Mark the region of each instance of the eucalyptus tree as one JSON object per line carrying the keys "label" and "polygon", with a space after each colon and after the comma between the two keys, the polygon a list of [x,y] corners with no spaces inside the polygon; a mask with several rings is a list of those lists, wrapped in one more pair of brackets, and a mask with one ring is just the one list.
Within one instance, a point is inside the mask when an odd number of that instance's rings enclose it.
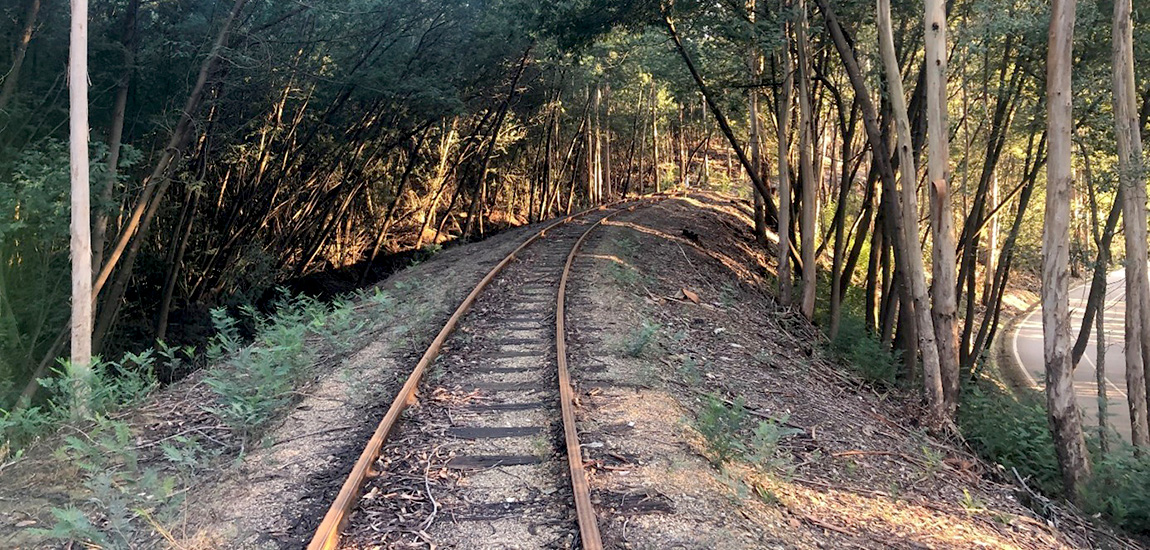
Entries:
{"label": "eucalyptus tree", "polygon": [[69,96],[69,138],[71,185],[71,210],[70,247],[72,263],[72,281],[71,352],[69,368],[74,385],[72,406],[75,415],[87,414],[88,385],[91,374],[92,337],[92,280],[89,182],[87,49],[88,45],[88,0],[72,0],[68,74]]}
{"label": "eucalyptus tree", "polygon": [[932,314],[938,351],[942,394],[946,416],[953,418],[958,404],[959,382],[959,361],[957,324],[957,299],[954,285],[957,281],[953,209],[951,196],[949,154],[949,133],[947,75],[948,63],[946,5],[945,0],[926,0],[923,22],[925,37],[925,53],[926,115],[929,151],[927,174],[930,199],[930,220],[932,240]]}
{"label": "eucalyptus tree", "polygon": [[1076,402],[1071,362],[1070,321],[1068,298],[1069,272],[1069,211],[1072,180],[1071,166],[1072,150],[1072,51],[1076,0],[1055,0],[1051,12],[1047,72],[1047,118],[1050,152],[1047,168],[1047,189],[1042,244],[1042,311],[1046,381],[1046,402],[1060,468],[1067,493],[1075,500],[1079,499],[1091,471],[1090,457],[1087,451]]}
{"label": "eucalyptus tree", "polygon": [[929,408],[928,421],[935,427],[941,426],[949,419],[943,388],[939,348],[936,342],[936,336],[922,256],[910,243],[917,241],[918,214],[917,197],[917,172],[913,155],[910,125],[902,82],[902,77],[894,47],[889,0],[877,0],[877,22],[880,48],[897,136],[896,150],[899,162],[902,228],[905,253],[903,257],[912,300],[899,306],[913,308],[911,314],[916,324],[919,347],[923,360],[924,388]]}
{"label": "eucalyptus tree", "polygon": [[1131,418],[1133,444],[1142,447],[1150,445],[1150,434],[1147,427],[1147,369],[1150,363],[1150,281],[1147,274],[1147,195],[1142,148],[1135,94],[1132,7],[1130,0],[1115,0],[1114,5],[1112,71],[1115,133],[1118,157],[1118,172],[1122,193],[1122,208],[1125,221],[1125,247],[1126,259],[1125,288],[1126,292],[1125,343],[1126,378]]}

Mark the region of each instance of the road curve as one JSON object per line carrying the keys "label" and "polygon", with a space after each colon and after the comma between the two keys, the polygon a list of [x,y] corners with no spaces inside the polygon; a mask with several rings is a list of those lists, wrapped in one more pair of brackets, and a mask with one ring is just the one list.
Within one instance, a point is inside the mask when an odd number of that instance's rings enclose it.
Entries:
{"label": "road curve", "polygon": [[[1131,433],[1126,401],[1124,353],[1125,279],[1124,268],[1108,274],[1105,304],[1103,310],[1105,317],[1105,375],[1108,382],[1109,424],[1126,439],[1130,439]],[[1041,307],[1036,307],[1022,318],[1012,337],[1011,348],[1015,361],[1020,365],[1032,385],[1041,389],[1045,373],[1044,360]],[[1088,429],[1096,428],[1098,408],[1096,383],[1097,355],[1096,334],[1092,333],[1088,346],[1073,376],[1078,405],[1083,414]],[[1070,288],[1068,293],[1075,338],[1080,327],[1089,291],[1089,283]]]}

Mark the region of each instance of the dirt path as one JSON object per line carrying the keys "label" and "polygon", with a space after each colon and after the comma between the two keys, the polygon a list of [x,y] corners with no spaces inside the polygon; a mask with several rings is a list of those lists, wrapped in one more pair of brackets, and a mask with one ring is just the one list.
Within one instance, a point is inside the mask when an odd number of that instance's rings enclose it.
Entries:
{"label": "dirt path", "polygon": [[1087,534],[1056,532],[1019,503],[1012,487],[1000,483],[997,471],[963,451],[931,438],[912,426],[918,405],[895,392],[877,393],[861,384],[825,355],[819,334],[791,312],[775,308],[763,285],[771,273],[763,255],[751,246],[752,236],[743,213],[719,197],[696,195],[619,218],[595,236],[578,265],[582,274],[572,296],[573,366],[585,408],[582,431],[606,543],[613,548],[1074,548],[1085,544]]}

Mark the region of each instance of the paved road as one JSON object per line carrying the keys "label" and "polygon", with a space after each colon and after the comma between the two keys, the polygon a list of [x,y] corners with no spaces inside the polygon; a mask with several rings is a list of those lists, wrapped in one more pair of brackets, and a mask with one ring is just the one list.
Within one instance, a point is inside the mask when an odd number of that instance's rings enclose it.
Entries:
{"label": "paved road", "polygon": [[[1129,441],[1131,432],[1125,392],[1124,337],[1125,294],[1124,268],[1108,274],[1104,311],[1105,319],[1105,375],[1108,381],[1108,416],[1110,425]],[[1032,382],[1041,388],[1044,377],[1044,359],[1041,310],[1040,306],[1025,316],[1018,326],[1012,343],[1014,356]],[[1074,374],[1074,382],[1078,398],[1078,406],[1084,413],[1088,428],[1096,428],[1098,409],[1096,375],[1098,361],[1096,335],[1092,332],[1088,347]],[[1069,297],[1075,337],[1080,326],[1089,291],[1089,283],[1071,288]]]}

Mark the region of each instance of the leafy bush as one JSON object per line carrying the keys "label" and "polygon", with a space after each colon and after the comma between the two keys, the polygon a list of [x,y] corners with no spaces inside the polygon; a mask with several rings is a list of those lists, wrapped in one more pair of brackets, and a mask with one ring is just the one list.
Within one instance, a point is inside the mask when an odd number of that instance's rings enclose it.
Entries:
{"label": "leafy bush", "polygon": [[984,382],[965,386],[963,390],[963,402],[959,408],[957,421],[965,438],[980,455],[1001,465],[1008,470],[1013,468],[1047,494],[1061,495],[1061,479],[1045,409],[1041,401],[1024,396],[1016,397],[1009,390]]}
{"label": "leafy bush", "polygon": [[275,414],[291,402],[293,390],[313,360],[315,352],[304,342],[310,324],[304,322],[309,304],[307,300],[294,300],[281,305],[275,315],[269,317],[247,312],[252,318],[258,331],[252,345],[243,347],[237,335],[237,321],[222,310],[212,310],[212,317],[218,333],[209,346],[213,355],[227,358],[222,368],[213,369],[204,380],[217,397],[217,405],[211,410],[238,432],[245,441],[274,418]]}
{"label": "leafy bush", "polygon": [[710,394],[704,397],[703,407],[698,414],[695,426],[706,442],[710,460],[718,467],[736,459],[743,459],[763,469],[781,469],[788,463],[781,455],[779,444],[785,438],[801,432],[797,429],[786,427],[787,416],[762,420],[750,426],[747,410],[742,399],[736,399],[730,406],[717,396]]}
{"label": "leafy bush", "polygon": [[698,414],[695,426],[706,442],[711,461],[718,467],[741,455],[745,448],[739,439],[739,434],[747,420],[747,412],[741,399],[735,401],[729,408],[723,400],[714,395],[706,395],[704,399],[703,406]]}
{"label": "leafy bush", "polygon": [[658,333],[662,326],[657,323],[643,321],[640,326],[630,331],[623,343],[623,352],[630,357],[640,357],[650,344],[655,340]]}
{"label": "leafy bush", "polygon": [[[241,319],[234,318],[222,308],[214,309],[211,314],[217,333],[208,346],[209,357],[223,364],[224,368],[215,369],[205,378],[205,382],[217,396],[217,405],[211,410],[248,441],[293,400],[295,387],[307,376],[316,356],[316,350],[306,342],[308,335],[317,335],[340,353],[349,351],[360,338],[368,321],[365,316],[357,314],[355,302],[349,297],[336,298],[328,305],[308,296],[293,296],[281,290],[273,314],[264,314],[252,307],[240,307]],[[378,290],[371,294],[360,292],[355,296],[378,308],[388,308],[392,302],[390,295]],[[251,344],[246,346],[240,332],[243,325],[255,334]]]}
{"label": "leafy bush", "polygon": [[[95,416],[118,410],[135,404],[159,385],[155,374],[156,352],[147,350],[139,354],[127,353],[118,361],[104,361],[98,357],[94,358],[89,376],[84,383],[88,413]],[[73,416],[72,407],[76,400],[75,390],[81,382],[66,362],[62,361],[61,366],[53,370],[54,376],[38,381],[48,397],[43,405],[19,408],[10,411],[0,410],[0,441],[7,445],[9,451],[17,451],[48,431],[56,428]],[[160,355],[169,361],[182,361],[181,354],[191,353],[185,348],[172,348],[164,346]]]}
{"label": "leafy bush", "polygon": [[1119,448],[1110,450],[1103,459],[1096,461],[1094,465],[1094,475],[1083,493],[1083,508],[1089,512],[1100,514],[1113,523],[1133,532],[1144,534],[1150,533],[1150,494],[1146,490],[1150,485],[1150,457],[1144,453],[1140,456],[1136,455],[1131,445],[1125,444]]}
{"label": "leafy bush", "polygon": [[759,421],[752,430],[750,447],[746,457],[752,462],[761,467],[771,469],[781,469],[787,466],[787,461],[781,455],[779,444],[784,438],[803,433],[798,429],[785,426],[789,419],[789,415],[784,415],[777,419],[773,418]]}
{"label": "leafy bush", "polygon": [[[135,548],[156,536],[152,525],[155,517],[167,518],[175,515],[181,504],[178,477],[164,474],[162,462],[146,467],[129,425],[98,414],[79,434],[64,437],[64,445],[56,451],[60,460],[80,469],[85,487],[91,492],[90,503],[100,521],[96,525],[81,511],[72,507],[51,509],[56,522],[51,529],[32,529],[38,534],[54,539],[89,542],[107,548]],[[179,451],[181,462],[174,465],[189,475],[200,460],[201,447],[192,440],[185,438],[167,444],[173,449],[186,443]]]}
{"label": "leafy bush", "polygon": [[851,315],[844,315],[841,320],[838,333],[830,345],[833,354],[846,363],[868,382],[885,387],[893,386],[896,382],[899,371],[898,367],[901,361],[901,350],[892,352],[888,349],[873,335],[866,331],[864,324],[858,317]]}

